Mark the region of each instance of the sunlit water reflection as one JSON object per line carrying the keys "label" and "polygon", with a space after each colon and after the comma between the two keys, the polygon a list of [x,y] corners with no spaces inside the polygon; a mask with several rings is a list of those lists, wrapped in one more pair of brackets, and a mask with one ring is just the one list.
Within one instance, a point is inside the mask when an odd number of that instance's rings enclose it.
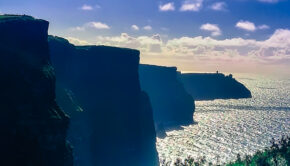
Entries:
{"label": "sunlit water reflection", "polygon": [[243,83],[252,91],[253,99],[227,100],[201,101],[196,102],[196,111],[194,117],[196,124],[188,126],[184,126],[184,130],[173,131],[167,132],[167,137],[163,139],[157,139],[157,147],[160,159],[174,160],[178,157],[183,158],[190,156],[197,158],[205,155],[207,160],[214,162],[218,161],[222,163],[235,159],[238,152],[242,155],[247,154],[252,154],[258,150],[261,150],[270,145],[270,141],[273,137],[277,139],[283,135],[290,135],[290,79],[275,79],[253,76],[242,76],[236,78]]}

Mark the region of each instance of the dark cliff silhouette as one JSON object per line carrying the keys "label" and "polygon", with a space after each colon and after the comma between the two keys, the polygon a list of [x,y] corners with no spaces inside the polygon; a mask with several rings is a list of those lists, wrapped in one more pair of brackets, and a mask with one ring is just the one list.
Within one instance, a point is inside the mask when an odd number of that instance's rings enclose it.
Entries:
{"label": "dark cliff silhouette", "polygon": [[108,166],[114,165],[125,166],[151,166],[158,165],[158,156],[155,144],[156,140],[152,111],[150,102],[146,93],[141,91],[138,72],[139,62],[139,51],[136,50],[102,46],[74,46],[64,39],[51,36],[49,40],[50,47],[53,65],[55,66],[57,81],[57,100],[61,106],[71,117],[71,125],[69,133],[69,137],[74,147],[74,156],[76,165],[85,166],[93,166],[97,165]]}
{"label": "dark cliff silhouette", "polygon": [[0,138],[0,165],[7,166],[73,166],[71,149],[66,140],[66,133],[69,123],[69,119],[58,106],[55,100],[55,79],[54,70],[50,63],[49,52],[47,40],[47,32],[49,23],[43,20],[35,19],[29,16],[3,15],[0,18],[0,80],[0,103],[1,107],[0,126],[1,135]]}
{"label": "dark cliff silhouette", "polygon": [[163,128],[163,126],[174,125],[189,124],[193,122],[194,105],[194,101],[192,97],[186,92],[181,82],[177,79],[178,73],[176,67],[168,67],[149,65],[140,65],[139,72],[140,75],[141,89],[148,93],[152,104],[155,123],[158,128]]}
{"label": "dark cliff silhouette", "polygon": [[180,74],[180,79],[183,83],[185,88],[186,88],[187,92],[189,92],[195,100],[204,100],[225,99],[232,99],[247,98],[251,98],[251,92],[242,84],[232,77],[232,75],[225,76],[224,74],[218,73],[189,73],[187,74]]}

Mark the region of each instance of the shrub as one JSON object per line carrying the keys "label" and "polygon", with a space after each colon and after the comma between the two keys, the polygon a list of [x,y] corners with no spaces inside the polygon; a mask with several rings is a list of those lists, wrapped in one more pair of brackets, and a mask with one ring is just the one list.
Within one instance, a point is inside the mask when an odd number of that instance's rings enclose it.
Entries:
{"label": "shrub", "polygon": [[[290,165],[290,137],[288,136],[283,136],[277,141],[273,138],[271,142],[271,146],[263,151],[257,151],[253,156],[249,155],[244,156],[243,159],[239,153],[237,157],[236,161],[227,163],[226,164],[222,164],[220,165],[231,166],[263,166],[286,166]],[[189,157],[183,160],[179,158],[172,164],[175,166],[195,166],[210,165],[208,166],[214,165],[210,162],[206,162],[206,157],[199,158],[195,160],[193,157],[189,156]],[[161,161],[161,166],[170,166],[171,162],[167,162],[165,160]]]}

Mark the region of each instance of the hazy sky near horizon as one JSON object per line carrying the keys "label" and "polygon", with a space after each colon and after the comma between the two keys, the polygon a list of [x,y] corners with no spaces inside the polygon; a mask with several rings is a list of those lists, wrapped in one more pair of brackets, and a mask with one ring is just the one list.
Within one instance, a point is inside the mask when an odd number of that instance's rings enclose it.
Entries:
{"label": "hazy sky near horizon", "polygon": [[12,0],[0,0],[0,13],[17,14],[25,14],[50,21],[50,34],[64,37],[73,43],[78,45],[93,44],[109,45],[139,49],[141,53],[141,63],[175,66],[182,71],[206,71],[213,72],[217,70],[224,72],[239,72],[281,74],[290,74],[290,1],[286,0]]}

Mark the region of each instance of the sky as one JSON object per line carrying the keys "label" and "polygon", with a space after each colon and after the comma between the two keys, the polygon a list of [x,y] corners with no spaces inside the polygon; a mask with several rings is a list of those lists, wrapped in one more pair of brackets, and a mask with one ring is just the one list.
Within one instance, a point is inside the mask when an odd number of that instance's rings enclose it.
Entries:
{"label": "sky", "polygon": [[177,66],[178,70],[185,72],[193,71],[212,72],[216,71],[232,73],[253,73],[275,75],[290,75],[290,1],[286,0],[0,0],[0,14],[25,14],[50,21],[49,34],[66,38],[72,43],[78,45],[107,45],[137,49],[141,51],[140,59],[141,63],[171,66]]}

